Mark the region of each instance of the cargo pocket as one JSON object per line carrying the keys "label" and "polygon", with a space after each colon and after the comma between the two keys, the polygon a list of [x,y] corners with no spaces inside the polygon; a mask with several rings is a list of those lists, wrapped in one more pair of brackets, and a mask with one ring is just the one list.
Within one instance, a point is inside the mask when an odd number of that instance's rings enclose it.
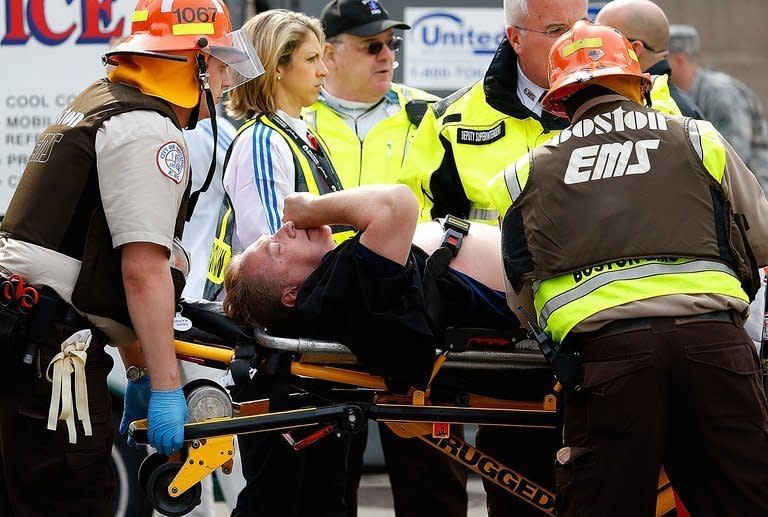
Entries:
{"label": "cargo pocket", "polygon": [[691,391],[697,394],[701,413],[703,417],[728,418],[750,416],[758,412],[765,418],[766,414],[765,403],[765,396],[762,390],[760,369],[754,346],[745,336],[744,340],[735,340],[707,345],[690,345],[685,347],[685,353],[690,365]]}
{"label": "cargo pocket", "polygon": [[580,388],[586,399],[587,423],[588,433],[597,432],[627,432],[636,427],[639,422],[646,418],[646,412],[638,410],[651,404],[656,405],[658,396],[655,391],[648,390],[655,387],[652,365],[653,361],[650,353],[619,360],[587,362],[583,364],[583,381]]}

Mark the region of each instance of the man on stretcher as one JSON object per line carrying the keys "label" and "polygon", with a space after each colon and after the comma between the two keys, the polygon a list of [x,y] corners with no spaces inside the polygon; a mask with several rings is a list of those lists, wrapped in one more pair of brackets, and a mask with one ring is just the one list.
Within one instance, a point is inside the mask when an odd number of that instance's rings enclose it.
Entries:
{"label": "man on stretcher", "polygon": [[[437,324],[432,322],[426,307],[424,269],[426,260],[441,244],[443,230],[437,221],[417,225],[418,207],[416,199],[408,189],[398,185],[362,187],[319,197],[308,194],[294,194],[285,199],[284,226],[274,235],[262,237],[233,259],[226,274],[224,309],[236,321],[267,328],[271,333],[292,337],[307,337],[338,341],[350,348],[362,363],[393,381],[419,386],[427,382],[435,357],[436,339],[440,339],[445,325],[509,329],[519,327],[519,320],[507,307],[500,253],[500,231],[484,225],[473,225],[447,270],[436,279],[437,291],[441,309]],[[348,224],[361,230],[357,236],[336,247],[328,224]],[[511,306],[531,304],[522,299],[509,301]]]}

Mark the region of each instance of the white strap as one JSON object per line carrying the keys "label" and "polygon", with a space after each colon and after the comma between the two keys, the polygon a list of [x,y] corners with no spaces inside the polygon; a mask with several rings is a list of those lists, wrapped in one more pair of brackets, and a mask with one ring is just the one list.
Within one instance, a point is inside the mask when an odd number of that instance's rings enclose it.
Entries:
{"label": "white strap", "polygon": [[[72,400],[71,376],[74,372],[75,404],[75,409],[83,427],[85,436],[92,436],[92,431],[89,410],[85,366],[87,359],[87,352],[92,336],[91,330],[86,329],[75,333],[61,344],[62,351],[53,358],[46,369],[46,379],[53,384],[51,401],[48,418],[48,430],[57,430],[57,420],[65,420],[68,430],[70,443],[77,443],[77,437]],[[51,377],[51,367],[53,367],[53,374]],[[61,411],[59,414],[59,406],[61,402]]]}

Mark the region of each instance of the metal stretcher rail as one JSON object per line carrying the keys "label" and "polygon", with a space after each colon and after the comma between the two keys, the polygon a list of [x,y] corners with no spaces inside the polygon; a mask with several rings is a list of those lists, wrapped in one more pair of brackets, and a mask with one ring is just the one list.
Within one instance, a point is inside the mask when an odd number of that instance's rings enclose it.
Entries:
{"label": "metal stretcher rail", "polygon": [[[473,350],[449,353],[443,368],[450,369],[498,370],[509,370],[539,367],[544,368],[548,367],[548,363],[539,350],[535,342],[531,340],[523,340],[515,344],[515,349],[511,351]],[[259,329],[254,329],[254,336],[257,343],[266,348],[300,354],[303,362],[315,364],[357,364],[357,360],[353,353],[344,345],[334,342],[302,338],[287,338],[272,336]]]}

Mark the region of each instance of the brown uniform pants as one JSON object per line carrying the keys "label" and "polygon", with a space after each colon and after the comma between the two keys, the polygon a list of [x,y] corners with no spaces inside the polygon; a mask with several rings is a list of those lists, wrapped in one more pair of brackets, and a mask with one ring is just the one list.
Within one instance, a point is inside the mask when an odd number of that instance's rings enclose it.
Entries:
{"label": "brown uniform pants", "polygon": [[73,516],[104,517],[113,515],[114,483],[110,459],[110,454],[113,441],[113,427],[111,419],[111,400],[107,387],[106,377],[112,367],[112,360],[104,351],[105,340],[96,331],[87,352],[86,373],[93,436],[84,436],[81,424],[77,423],[77,444],[69,444],[66,423],[60,420],[56,431],[47,430],[48,409],[51,397],[52,384],[45,379],[45,369],[52,357],[61,350],[60,343],[79,329],[68,325],[58,325],[55,334],[40,350],[42,377],[38,379],[35,368],[23,366],[21,362],[0,379],[0,516],[12,515],[18,517]]}
{"label": "brown uniform pants", "polygon": [[768,417],[755,348],[745,331],[734,322],[699,319],[652,318],[615,323],[602,331],[574,336],[566,342],[579,348],[583,362],[583,378],[580,389],[564,392],[564,448],[558,451],[556,471],[558,515],[566,516],[654,516],[657,478],[662,464],[687,509],[696,517],[768,515]]}

